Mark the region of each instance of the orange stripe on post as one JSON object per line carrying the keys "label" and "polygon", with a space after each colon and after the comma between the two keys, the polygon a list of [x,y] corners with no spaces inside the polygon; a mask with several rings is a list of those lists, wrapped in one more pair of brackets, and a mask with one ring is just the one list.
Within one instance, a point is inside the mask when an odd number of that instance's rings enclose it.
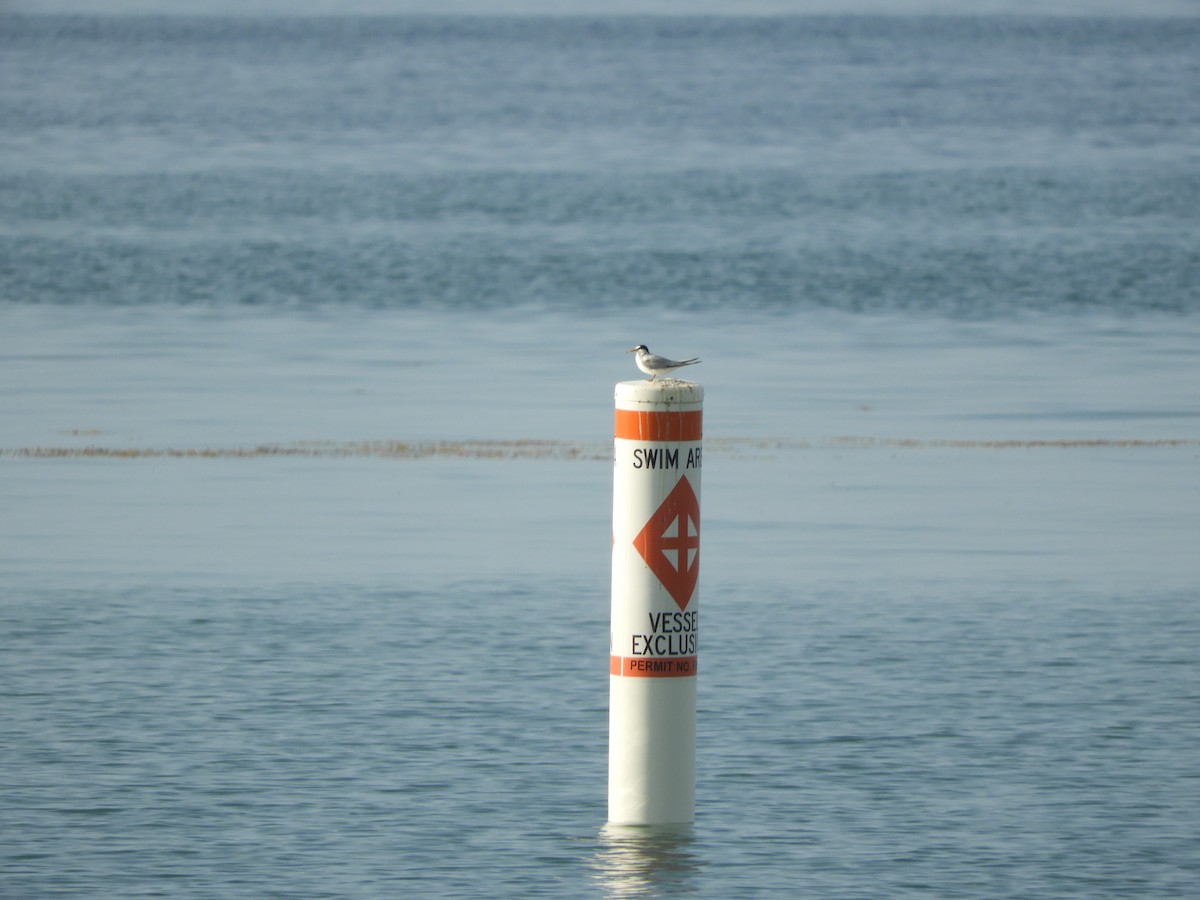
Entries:
{"label": "orange stripe on post", "polygon": [[617,408],[615,412],[615,437],[619,439],[649,441],[700,441],[702,436],[702,411],[679,411],[667,412],[628,410]]}
{"label": "orange stripe on post", "polygon": [[649,677],[653,678],[674,677],[691,677],[697,674],[697,656],[657,658],[633,657],[623,657],[612,655],[610,659],[610,675],[629,677]]}

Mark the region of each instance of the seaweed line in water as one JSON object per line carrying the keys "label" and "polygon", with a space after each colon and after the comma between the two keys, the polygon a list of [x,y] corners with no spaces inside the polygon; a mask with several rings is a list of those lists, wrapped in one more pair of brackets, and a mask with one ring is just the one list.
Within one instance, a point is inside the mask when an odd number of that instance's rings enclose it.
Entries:
{"label": "seaweed line in water", "polygon": [[[612,459],[609,443],[531,439],[504,440],[381,441],[311,441],[226,447],[178,447],[44,446],[0,448],[1,457],[48,459],[98,458],[114,459],[307,457],[313,458],[368,457],[411,460],[434,458],[492,459],[547,459],[597,461]],[[861,436],[841,436],[815,439],[718,437],[705,440],[708,450],[719,455],[760,455],[774,452],[829,448],[950,449],[972,450],[1137,448],[1142,449],[1200,447],[1199,438],[1078,438],[1056,439],[927,439]]]}

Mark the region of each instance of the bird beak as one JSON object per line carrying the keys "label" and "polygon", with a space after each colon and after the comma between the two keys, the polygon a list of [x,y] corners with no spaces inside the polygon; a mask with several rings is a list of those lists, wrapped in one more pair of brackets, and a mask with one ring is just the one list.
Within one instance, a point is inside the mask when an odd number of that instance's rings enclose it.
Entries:
{"label": "bird beak", "polygon": [[625,352],[635,352],[638,348],[639,347],[633,347],[635,348],[630,348]]}

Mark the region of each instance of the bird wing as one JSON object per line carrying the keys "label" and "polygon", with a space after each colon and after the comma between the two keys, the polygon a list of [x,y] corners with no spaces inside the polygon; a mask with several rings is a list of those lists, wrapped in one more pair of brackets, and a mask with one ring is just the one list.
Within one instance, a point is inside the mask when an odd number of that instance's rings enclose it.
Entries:
{"label": "bird wing", "polygon": [[700,358],[694,358],[682,361],[678,361],[657,355],[647,353],[642,358],[643,363],[650,368],[675,368],[691,364],[700,362]]}

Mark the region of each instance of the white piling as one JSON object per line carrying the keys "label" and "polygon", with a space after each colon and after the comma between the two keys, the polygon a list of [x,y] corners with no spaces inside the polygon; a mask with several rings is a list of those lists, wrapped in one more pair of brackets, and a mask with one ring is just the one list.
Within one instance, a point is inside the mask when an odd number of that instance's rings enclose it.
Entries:
{"label": "white piling", "polygon": [[697,649],[698,645],[698,589],[703,388],[694,382],[663,380],[622,382],[616,385],[610,676],[608,817],[612,825],[654,825],[688,823],[694,820]]}

